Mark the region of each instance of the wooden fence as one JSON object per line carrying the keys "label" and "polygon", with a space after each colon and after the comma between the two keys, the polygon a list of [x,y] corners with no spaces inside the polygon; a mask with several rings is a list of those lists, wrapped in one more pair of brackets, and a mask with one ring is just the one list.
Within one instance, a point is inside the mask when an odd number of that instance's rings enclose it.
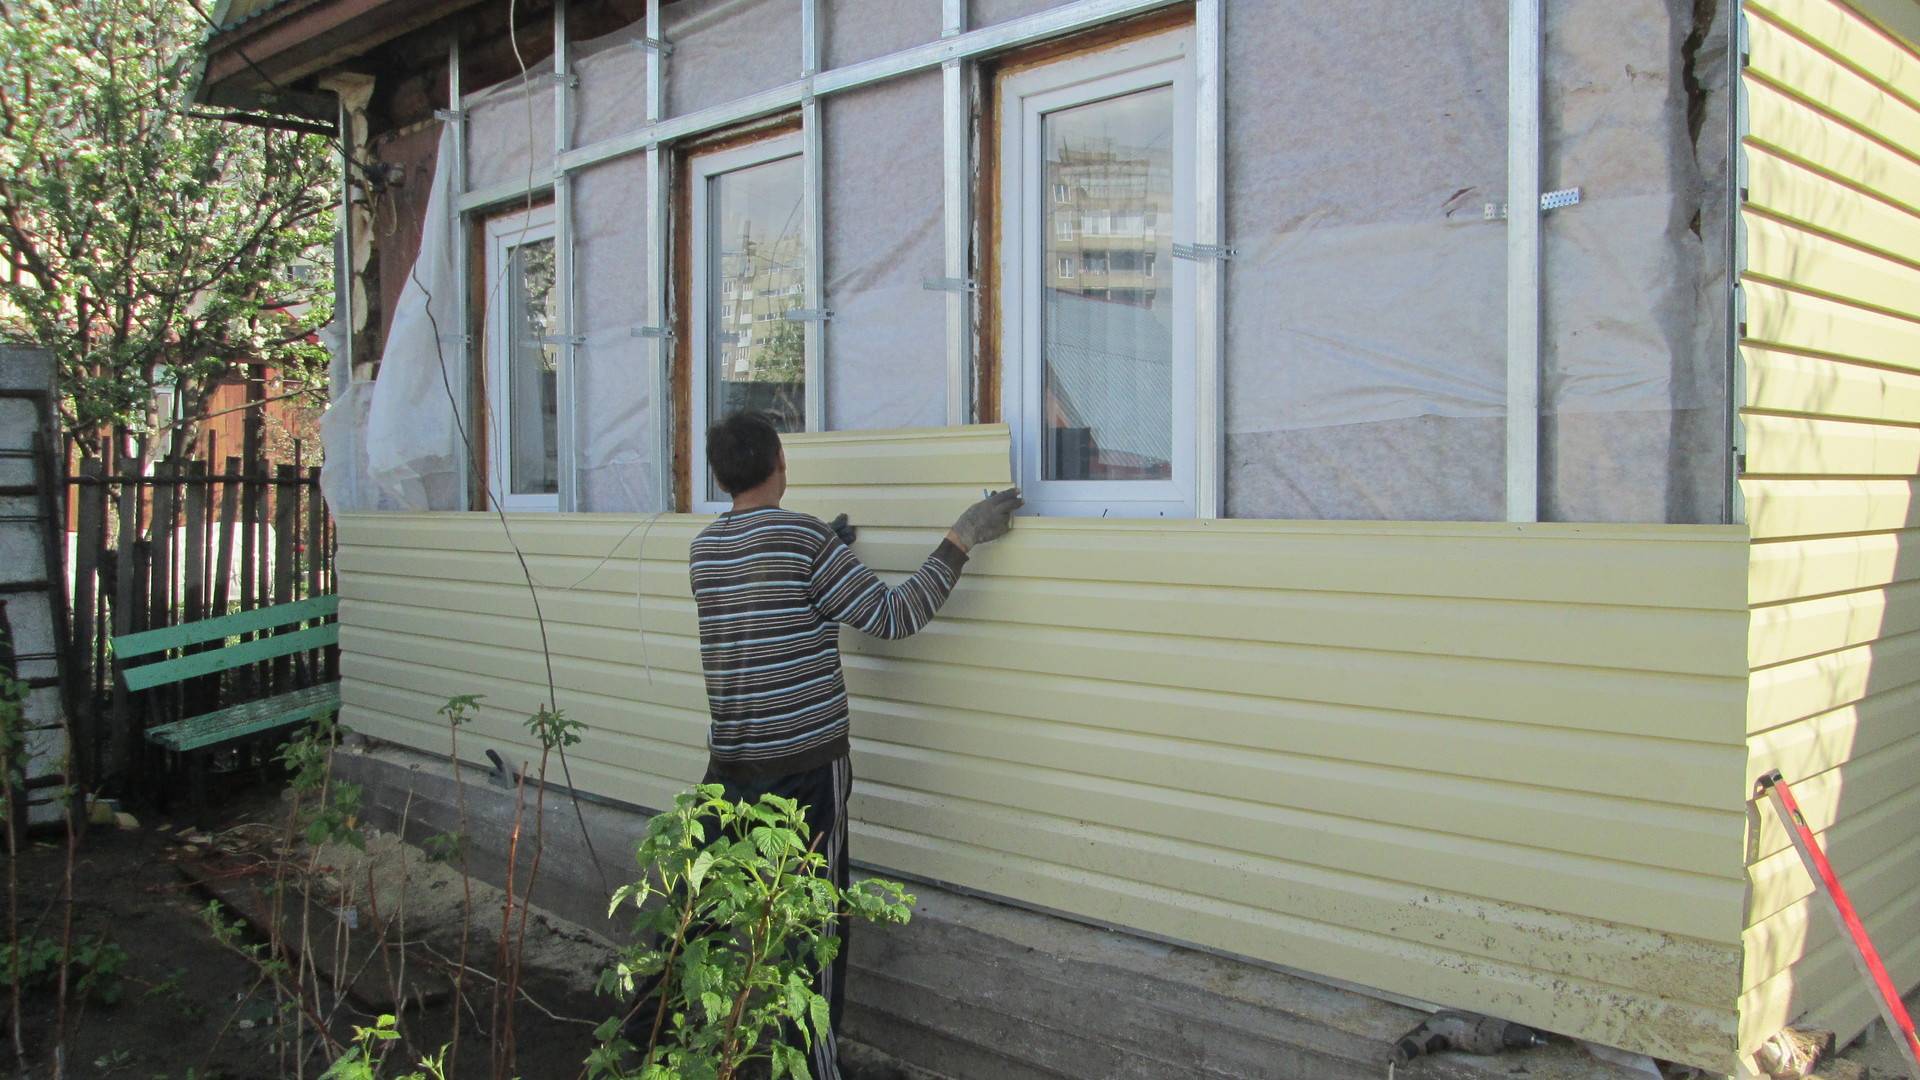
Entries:
{"label": "wooden fence", "polygon": [[226,457],[216,470],[209,461],[161,461],[143,473],[139,461],[124,461],[111,472],[99,461],[84,461],[66,481],[74,511],[71,535],[71,677],[76,680],[80,714],[76,740],[81,772],[96,782],[110,778],[138,779],[147,726],[337,676],[336,650],[272,660],[162,692],[129,695],[120,682],[108,644],[111,637],[334,592],[334,528],[321,495],[318,468]]}

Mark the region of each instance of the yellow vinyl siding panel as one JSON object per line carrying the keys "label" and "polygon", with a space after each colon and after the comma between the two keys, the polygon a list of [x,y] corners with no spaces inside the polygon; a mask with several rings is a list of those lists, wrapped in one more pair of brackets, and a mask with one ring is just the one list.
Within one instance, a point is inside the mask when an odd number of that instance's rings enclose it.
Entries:
{"label": "yellow vinyl siding panel", "polygon": [[1920,143],[1920,108],[1888,92],[1885,84],[1867,77],[1792,31],[1786,23],[1777,23],[1756,5],[1747,24],[1749,51],[1747,76],[1763,79],[1839,120],[1862,135],[1885,142],[1890,152],[1912,155]]}
{"label": "yellow vinyl siding panel", "polygon": [[[1745,531],[1728,527],[1022,519],[1009,539],[978,551],[941,618],[908,642],[843,641],[855,710],[856,850],[865,861],[1093,919],[1690,1061],[1723,1066],[1731,1054],[1744,883],[1740,853],[1747,610]],[[547,694],[532,601],[497,522],[482,515],[342,515],[343,670],[346,723],[371,735],[447,752],[433,709],[454,693],[485,693],[482,715],[460,735],[463,752],[531,759],[523,719]],[[597,793],[658,807],[704,767],[705,703],[684,560],[700,517],[517,514],[512,527],[538,586],[560,705],[589,729],[570,757],[577,779]],[[825,515],[853,505],[861,556],[890,574],[916,567],[956,512],[1008,475],[1008,434],[998,428],[791,438],[792,504]]]}
{"label": "yellow vinyl siding panel", "polygon": [[[1910,103],[1920,106],[1920,59],[1884,33],[1841,5],[1827,0],[1750,0],[1746,8],[1787,28],[1833,60]],[[1912,7],[1910,0],[1893,0],[1889,6]]]}
{"label": "yellow vinyl siding panel", "polygon": [[[1747,780],[1776,767],[1786,775],[1903,988],[1920,982],[1920,846],[1911,827],[1920,812],[1920,491],[1920,113],[1920,54],[1837,0],[1749,0],[1747,34],[1753,52],[1745,73],[1743,411],[1746,458],[1742,484],[1751,534]],[[1786,1023],[1831,1029],[1848,1039],[1874,1020],[1874,1009],[1770,805],[1760,802],[1749,827],[1739,1043],[1747,1050]]]}
{"label": "yellow vinyl siding panel", "polygon": [[1745,349],[1745,403],[1750,410],[1777,413],[1798,413],[1844,420],[1891,421],[1906,424],[1920,424],[1920,375],[1909,372],[1849,363],[1836,363],[1827,358],[1806,356],[1754,346]]}
{"label": "yellow vinyl siding panel", "polygon": [[1743,87],[1748,125],[1747,138],[1749,143],[1772,151],[1839,178],[1856,187],[1908,209],[1920,207],[1920,178],[1910,174],[1911,159],[1890,151],[1886,145],[1765,81],[1750,78]]}

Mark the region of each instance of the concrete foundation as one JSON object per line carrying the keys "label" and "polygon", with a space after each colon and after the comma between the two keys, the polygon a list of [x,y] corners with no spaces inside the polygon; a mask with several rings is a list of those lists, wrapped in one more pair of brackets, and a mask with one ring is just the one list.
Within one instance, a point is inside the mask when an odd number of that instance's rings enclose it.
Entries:
{"label": "concrete foundation", "polygon": [[[1289,1080],[1371,1080],[1386,1075],[1391,1043],[1423,1018],[1420,1009],[1255,963],[1148,939],[919,882],[908,882],[918,901],[911,924],[903,927],[858,927],[851,941],[849,1036],[913,1066],[959,1080],[981,1077],[1009,1080],[1202,1077]],[[459,780],[444,758],[364,742],[335,755],[335,776],[362,786],[365,822],[418,843],[440,833],[463,833],[473,875],[500,883],[517,800],[511,778],[466,765]],[[556,785],[544,805],[545,849],[533,903],[608,938],[624,931],[605,917],[607,889],[638,874],[631,853],[648,815],[644,809],[582,800],[577,808]],[[1408,1080],[1480,1080],[1524,1074],[1531,1080],[1613,1079],[1649,1075],[1599,1060],[1578,1045],[1558,1041],[1545,1049],[1495,1058],[1448,1054],[1422,1059],[1395,1074]],[[530,789],[521,812],[523,845],[540,810]],[[885,872],[856,866],[856,875]]]}

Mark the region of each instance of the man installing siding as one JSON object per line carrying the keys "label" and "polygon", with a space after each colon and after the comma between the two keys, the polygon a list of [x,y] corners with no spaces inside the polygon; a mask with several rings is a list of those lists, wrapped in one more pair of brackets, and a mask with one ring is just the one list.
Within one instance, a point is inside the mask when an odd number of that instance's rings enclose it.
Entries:
{"label": "man installing siding", "polygon": [[[710,706],[710,761],[704,783],[723,783],[729,800],[754,800],[768,792],[791,798],[806,808],[808,824],[839,888],[848,887],[846,806],[851,784],[848,699],[838,650],[838,623],[890,641],[911,636],[929,622],[952,590],[972,548],[1004,536],[1022,500],[1014,488],[993,494],[966,510],[919,569],[901,585],[890,589],[849,550],[855,534],[844,513],[831,524],[778,506],[787,486],[786,463],[776,428],[765,414],[746,412],[729,416],[709,428],[706,441],[709,466],[717,483],[732,499],[731,509],[697,536],[691,548],[690,577],[699,617],[701,652]],[[845,941],[831,969],[820,972],[818,991],[830,1001],[833,1032],[841,1025],[846,959]],[[834,1037],[813,1042],[810,1066],[815,1078],[839,1077]]]}

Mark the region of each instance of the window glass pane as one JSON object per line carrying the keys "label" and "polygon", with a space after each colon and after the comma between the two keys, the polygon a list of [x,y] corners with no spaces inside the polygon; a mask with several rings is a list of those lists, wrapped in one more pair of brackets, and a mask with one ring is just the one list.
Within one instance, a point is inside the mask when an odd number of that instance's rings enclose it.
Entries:
{"label": "window glass pane", "polygon": [[[804,430],[804,325],[784,318],[785,311],[802,307],[807,260],[803,228],[801,160],[797,155],[714,176],[710,180],[706,229],[709,255],[708,423],[741,408],[769,412],[782,432]],[[707,497],[724,498],[715,487]]]}
{"label": "window glass pane", "polygon": [[557,494],[557,385],[558,347],[543,341],[557,332],[554,241],[547,239],[518,245],[510,250],[508,271],[509,333],[506,379],[509,476],[510,494]]}
{"label": "window glass pane", "polygon": [[[1057,269],[1046,285],[1043,309],[1043,470],[1047,480],[1166,480],[1172,476],[1173,306],[1170,235],[1161,237],[1146,223],[1173,220],[1173,88],[1160,87],[1050,113],[1043,118],[1044,184],[1069,196],[1049,205],[1047,264]],[[1077,232],[1062,220],[1080,224]]]}

